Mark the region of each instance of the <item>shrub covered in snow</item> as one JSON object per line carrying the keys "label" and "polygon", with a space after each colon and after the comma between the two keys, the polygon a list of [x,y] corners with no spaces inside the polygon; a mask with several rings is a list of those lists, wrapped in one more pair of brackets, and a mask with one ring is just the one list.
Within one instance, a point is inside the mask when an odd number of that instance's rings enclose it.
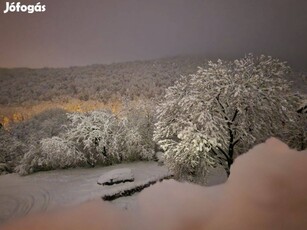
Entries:
{"label": "shrub covered in snow", "polygon": [[153,134],[155,119],[155,103],[150,100],[142,100],[135,102],[126,102],[123,110],[120,115],[122,122],[126,125],[125,129],[127,133],[125,134],[126,138],[126,151],[130,152],[130,156],[134,151],[142,159],[152,159],[154,154],[155,143],[153,140]]}
{"label": "shrub covered in snow", "polygon": [[148,137],[143,133],[141,122],[138,126],[133,119],[128,114],[118,117],[110,112],[102,110],[84,114],[75,113],[68,116],[72,123],[63,137],[74,143],[77,149],[84,154],[85,158],[89,164],[93,166],[96,164],[110,164],[139,159],[149,159],[153,154],[153,147],[146,142]]}
{"label": "shrub covered in snow", "polygon": [[254,145],[263,141],[270,136],[284,138],[288,135],[292,135],[296,127],[296,109],[298,105],[298,97],[294,96],[290,89],[289,84],[284,78],[289,73],[290,69],[285,63],[271,57],[264,56],[256,57],[250,54],[244,58],[230,62],[219,60],[215,63],[209,62],[207,68],[199,68],[196,74],[181,78],[175,85],[167,89],[164,99],[159,105],[157,111],[157,121],[154,133],[155,139],[165,152],[166,164],[179,176],[203,176],[208,168],[220,165],[224,167],[228,174],[234,159]]}
{"label": "shrub covered in snow", "polygon": [[10,125],[6,131],[3,127],[0,130],[0,163],[6,166],[1,168],[4,168],[10,172],[12,172],[17,165],[22,164],[22,160],[25,153],[34,151],[32,146],[37,146],[34,148],[40,148],[40,141],[45,138],[50,138],[53,136],[58,135],[64,130],[63,125],[67,123],[67,119],[66,112],[60,109],[50,109],[27,120],[17,123]]}
{"label": "shrub covered in snow", "polygon": [[7,130],[1,129],[0,130],[0,164],[2,165],[0,168],[0,174],[5,173],[12,172],[15,166],[18,164],[24,153],[26,148],[25,144],[20,141],[12,135],[12,133]]}
{"label": "shrub covered in snow", "polygon": [[78,151],[72,143],[59,137],[53,137],[41,140],[40,145],[36,146],[32,146],[29,150],[24,156],[20,163],[16,168],[16,172],[22,175],[24,175],[35,172],[35,171],[56,169],[61,168],[75,167],[81,165],[85,163],[85,159],[82,153]]}

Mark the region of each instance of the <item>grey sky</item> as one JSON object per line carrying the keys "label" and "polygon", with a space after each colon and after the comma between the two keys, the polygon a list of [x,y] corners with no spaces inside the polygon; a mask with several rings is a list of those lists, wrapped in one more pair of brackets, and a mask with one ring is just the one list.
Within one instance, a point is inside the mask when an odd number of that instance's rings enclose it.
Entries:
{"label": "grey sky", "polygon": [[[6,1],[0,0],[0,51],[0,67],[16,67],[22,66],[31,67],[85,65],[89,64],[118,62],[122,61],[147,59],[186,54],[200,54],[210,57],[230,58],[243,56],[249,52],[269,54],[289,61],[291,65],[300,70],[307,70],[307,0],[301,0],[89,0],[41,0],[42,4],[46,4],[47,8],[46,12],[33,14],[17,13],[3,14]],[[22,3],[29,4],[39,2],[33,0],[23,0]]]}

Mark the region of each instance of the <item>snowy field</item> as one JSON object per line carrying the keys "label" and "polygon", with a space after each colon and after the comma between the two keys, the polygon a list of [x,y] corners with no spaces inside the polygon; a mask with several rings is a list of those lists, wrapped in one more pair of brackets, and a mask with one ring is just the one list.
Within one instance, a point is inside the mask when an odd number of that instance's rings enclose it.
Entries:
{"label": "snowy field", "polygon": [[[11,174],[0,176],[0,225],[10,219],[21,217],[33,213],[45,211],[65,206],[69,206],[79,204],[83,202],[121,191],[140,185],[145,184],[149,181],[159,180],[169,175],[168,171],[165,166],[160,166],[155,162],[137,162],[135,163],[123,164],[112,166],[87,169],[80,169],[58,170],[46,172],[40,172],[27,176],[22,177],[16,174]],[[131,169],[134,175],[134,182],[121,183],[110,186],[97,185],[97,181],[100,176],[111,170],[121,168],[127,168]],[[135,202],[136,195],[129,197],[120,198],[114,201],[115,205],[125,209],[132,208]]]}

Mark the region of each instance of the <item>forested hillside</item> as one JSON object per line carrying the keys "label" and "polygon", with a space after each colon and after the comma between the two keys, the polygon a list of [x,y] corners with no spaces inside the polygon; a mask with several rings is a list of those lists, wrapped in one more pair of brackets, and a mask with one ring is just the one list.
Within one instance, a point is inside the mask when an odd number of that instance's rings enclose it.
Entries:
{"label": "forested hillside", "polygon": [[186,75],[192,73],[200,66],[205,64],[205,59],[200,57],[177,57],[148,61],[141,61],[111,64],[109,65],[93,65],[81,67],[59,68],[28,69],[24,68],[10,69],[0,69],[0,105],[19,105],[22,103],[29,103],[53,100],[59,100],[63,101],[72,98],[77,98],[81,100],[96,100],[106,102],[112,99],[122,97],[130,99],[141,97],[150,98],[164,93],[164,89],[173,84],[176,79],[181,75]]}
{"label": "forested hillside", "polygon": [[104,108],[118,111],[121,106],[123,100],[140,100],[161,97],[164,93],[165,88],[171,86],[182,75],[187,75],[195,72],[198,66],[202,66],[206,64],[206,59],[201,57],[174,57],[148,61],[139,61],[122,63],[118,63],[107,65],[93,65],[81,67],[30,69],[25,68],[7,69],[0,69],[0,121],[4,126],[24,120],[28,119],[48,109],[54,108],[61,109],[71,112],[84,112]]}

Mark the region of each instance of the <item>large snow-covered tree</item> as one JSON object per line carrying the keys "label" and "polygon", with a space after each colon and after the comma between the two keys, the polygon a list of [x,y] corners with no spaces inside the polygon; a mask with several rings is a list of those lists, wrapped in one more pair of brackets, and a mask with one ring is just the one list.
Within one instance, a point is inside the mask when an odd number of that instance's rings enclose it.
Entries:
{"label": "large snow-covered tree", "polygon": [[198,176],[204,174],[209,167],[214,167],[221,165],[229,175],[231,166],[235,158],[256,144],[263,141],[270,136],[276,136],[282,138],[284,133],[291,133],[290,129],[294,127],[298,98],[291,92],[290,83],[283,79],[291,70],[285,63],[268,56],[255,57],[251,54],[243,58],[232,62],[219,60],[215,62],[208,62],[207,67],[198,69],[195,75],[184,76],[171,87],[167,88],[165,98],[157,107],[157,122],[155,126],[154,138],[164,150],[166,163],[178,176],[191,175]]}

